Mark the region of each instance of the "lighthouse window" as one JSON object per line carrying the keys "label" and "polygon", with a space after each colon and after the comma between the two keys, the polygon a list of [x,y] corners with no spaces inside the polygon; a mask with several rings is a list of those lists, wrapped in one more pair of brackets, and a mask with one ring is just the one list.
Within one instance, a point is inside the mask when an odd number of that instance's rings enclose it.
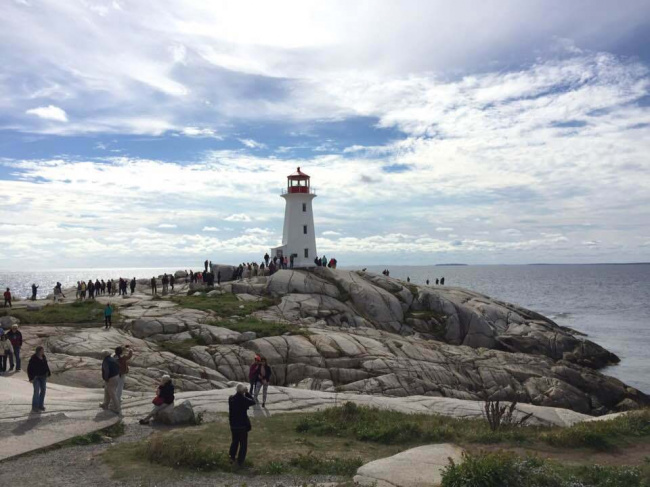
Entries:
{"label": "lighthouse window", "polygon": [[306,234],[307,234],[307,225],[304,225],[303,228],[303,233]]}
{"label": "lighthouse window", "polygon": [[306,203],[302,203],[302,211],[305,212],[307,211],[307,207]]}
{"label": "lighthouse window", "polygon": [[304,251],[304,256],[305,258],[309,258],[309,254],[308,256],[309,253],[307,248],[305,248]]}

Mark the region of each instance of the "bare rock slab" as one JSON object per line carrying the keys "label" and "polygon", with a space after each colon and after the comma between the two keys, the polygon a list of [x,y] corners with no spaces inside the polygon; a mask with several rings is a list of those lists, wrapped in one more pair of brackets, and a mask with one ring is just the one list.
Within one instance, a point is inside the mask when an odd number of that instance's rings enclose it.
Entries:
{"label": "bare rock slab", "polygon": [[400,453],[393,456],[373,461],[359,468],[354,479],[355,483],[362,486],[391,487],[426,487],[439,486],[442,480],[442,471],[449,463],[449,458],[457,463],[461,463],[463,450],[455,444],[436,444],[418,447]]}

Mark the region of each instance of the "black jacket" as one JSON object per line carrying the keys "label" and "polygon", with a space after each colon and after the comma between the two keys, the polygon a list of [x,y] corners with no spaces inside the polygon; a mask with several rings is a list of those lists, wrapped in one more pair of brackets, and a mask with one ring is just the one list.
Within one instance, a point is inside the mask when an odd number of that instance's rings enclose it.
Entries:
{"label": "black jacket", "polygon": [[272,371],[271,367],[267,364],[266,366],[261,366],[257,367],[255,371],[254,376],[255,380],[261,382],[261,371],[262,367],[266,368],[265,369],[265,379],[269,381],[270,383],[270,379],[272,375]]}
{"label": "black jacket", "polygon": [[29,380],[32,381],[36,377],[44,376],[49,377],[51,374],[45,355],[42,360],[35,354],[31,356],[28,365],[27,372]]}
{"label": "black jacket", "polygon": [[158,392],[158,396],[162,398],[165,404],[172,404],[175,398],[174,393],[174,387],[171,381],[169,381],[159,387]]}
{"label": "black jacket", "polygon": [[119,375],[119,364],[117,360],[110,356],[104,358],[102,365],[102,380],[106,381],[115,376]]}
{"label": "black jacket", "polygon": [[247,414],[248,407],[255,405],[255,401],[250,393],[242,394],[237,393],[229,398],[229,419],[231,430],[240,430],[251,431],[251,424]]}

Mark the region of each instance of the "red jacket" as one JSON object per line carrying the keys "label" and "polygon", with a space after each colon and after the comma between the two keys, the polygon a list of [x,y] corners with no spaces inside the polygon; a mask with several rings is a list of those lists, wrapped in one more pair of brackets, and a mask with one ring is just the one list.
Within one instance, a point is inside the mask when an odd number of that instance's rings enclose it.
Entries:
{"label": "red jacket", "polygon": [[7,300],[11,300],[11,295],[10,291],[5,291],[4,294],[4,298]]}
{"label": "red jacket", "polygon": [[260,364],[254,363],[250,365],[249,372],[249,380],[253,380],[256,376],[257,374],[257,370]]}

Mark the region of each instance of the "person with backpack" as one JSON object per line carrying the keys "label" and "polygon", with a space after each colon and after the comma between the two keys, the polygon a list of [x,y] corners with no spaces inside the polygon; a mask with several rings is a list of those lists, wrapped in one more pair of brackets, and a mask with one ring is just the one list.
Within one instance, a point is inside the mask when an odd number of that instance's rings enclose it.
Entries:
{"label": "person with backpack", "polygon": [[239,466],[243,466],[247,452],[247,445],[248,433],[252,428],[247,412],[250,407],[255,405],[255,401],[245,385],[240,383],[236,387],[236,394],[229,397],[229,420],[232,438],[229,455],[232,462],[237,462]]}
{"label": "person with backpack", "polygon": [[12,346],[13,351],[13,355],[10,356],[10,371],[14,369],[14,359],[15,361],[16,371],[21,371],[21,366],[20,351],[22,346],[23,340],[22,333],[18,329],[18,325],[13,324],[10,331],[6,335]]}
{"label": "person with backpack", "polygon": [[269,366],[265,357],[262,357],[259,365],[256,370],[255,375],[255,379],[254,398],[256,403],[259,403],[258,399],[260,388],[263,391],[262,406],[264,409],[266,403],[267,395],[267,391],[270,379],[272,375],[272,370],[270,366]]}
{"label": "person with backpack", "polygon": [[111,356],[111,352],[105,349],[102,353],[103,357],[102,368],[102,378],[104,382],[104,400],[99,406],[106,411],[112,403],[113,408],[110,410],[117,414],[121,414],[121,404],[117,394],[117,388],[119,380],[119,365],[116,359]]}
{"label": "person with backpack", "polygon": [[29,361],[27,371],[29,382],[33,384],[32,413],[39,413],[45,411],[44,403],[46,391],[46,385],[47,379],[51,374],[44,352],[44,348],[42,346],[38,346]]}
{"label": "person with backpack", "polygon": [[154,417],[158,412],[165,408],[173,407],[175,397],[174,394],[174,386],[169,375],[163,375],[161,382],[157,390],[156,396],[152,402],[154,406],[148,415],[138,421],[141,425],[149,424],[150,419]]}

